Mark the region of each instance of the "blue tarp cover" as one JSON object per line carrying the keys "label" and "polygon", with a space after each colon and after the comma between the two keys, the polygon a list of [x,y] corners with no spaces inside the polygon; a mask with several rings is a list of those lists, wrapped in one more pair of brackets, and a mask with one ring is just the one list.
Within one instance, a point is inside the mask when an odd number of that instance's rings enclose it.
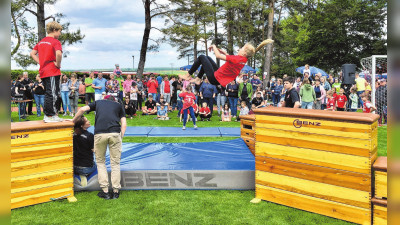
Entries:
{"label": "blue tarp cover", "polygon": [[208,127],[195,129],[193,128],[185,128],[187,129],[183,131],[181,127],[154,127],[148,135],[150,137],[154,136],[167,137],[185,137],[196,136],[200,137],[209,136],[221,136],[220,130],[216,127]]}
{"label": "blue tarp cover", "polygon": [[[242,139],[238,138],[230,141],[210,142],[180,143],[123,143],[123,148],[121,158],[121,171],[144,170],[255,170],[255,159]],[[106,164],[110,172],[110,162],[107,150]]]}
{"label": "blue tarp cover", "polygon": [[[125,136],[132,136],[155,137],[218,137],[222,136],[231,137],[240,137],[240,127],[222,127],[224,128],[218,127],[201,127],[196,130],[188,127],[184,130],[180,127],[127,127],[125,134]],[[94,128],[92,125],[87,131],[94,133]]]}
{"label": "blue tarp cover", "polygon": [[241,133],[241,132],[240,128],[232,127],[219,127],[219,128],[221,135],[221,136],[234,137],[240,137]]}

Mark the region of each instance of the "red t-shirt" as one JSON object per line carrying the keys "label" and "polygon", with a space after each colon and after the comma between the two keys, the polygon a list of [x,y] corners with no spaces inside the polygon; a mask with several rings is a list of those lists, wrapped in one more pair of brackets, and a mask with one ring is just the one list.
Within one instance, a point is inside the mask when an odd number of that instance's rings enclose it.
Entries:
{"label": "red t-shirt", "polygon": [[198,109],[198,105],[196,103],[195,105],[195,101],[194,104],[192,106],[195,113],[196,113],[197,109]]}
{"label": "red t-shirt", "polygon": [[[195,104],[192,105],[194,113],[196,113],[196,111],[198,106]],[[190,115],[190,110],[187,110],[187,114]],[[183,109],[184,111],[183,107],[181,110],[181,114],[183,114]]]}
{"label": "red t-shirt", "polygon": [[337,98],[337,107],[340,108],[345,108],[345,104],[347,101],[347,97],[344,95],[338,95]]}
{"label": "red t-shirt", "polygon": [[328,99],[327,102],[327,108],[330,109],[334,109],[336,100],[335,99],[333,96],[332,98]]}
{"label": "red t-shirt", "polygon": [[183,109],[184,109],[188,108],[194,104],[196,98],[194,94],[193,93],[183,92],[179,94],[180,95],[178,96],[183,98]]}
{"label": "red t-shirt", "polygon": [[335,101],[335,103],[338,95],[336,92],[333,94],[333,98]]}
{"label": "red t-shirt", "polygon": [[48,77],[61,75],[61,73],[60,69],[56,67],[54,63],[56,60],[56,51],[58,50],[62,51],[62,47],[60,41],[52,37],[45,37],[32,49],[38,51],[40,66],[39,73],[41,78],[45,78]]}
{"label": "red t-shirt", "polygon": [[209,107],[203,107],[201,108],[200,108],[199,112],[206,115],[212,112],[210,111]]}
{"label": "red t-shirt", "polygon": [[170,93],[170,82],[167,80],[168,81],[164,81],[164,93]]}
{"label": "red t-shirt", "polygon": [[147,86],[148,84],[148,93],[157,93],[158,82],[155,80],[150,80],[152,81],[148,81]]}
{"label": "red t-shirt", "polygon": [[368,100],[367,102],[364,102],[363,105],[363,113],[370,113],[371,111],[371,104]]}
{"label": "red t-shirt", "polygon": [[232,81],[235,80],[238,75],[245,65],[247,61],[247,58],[243,56],[235,55],[226,55],[226,63],[220,67],[217,71],[215,71],[214,75],[217,81],[224,87]]}

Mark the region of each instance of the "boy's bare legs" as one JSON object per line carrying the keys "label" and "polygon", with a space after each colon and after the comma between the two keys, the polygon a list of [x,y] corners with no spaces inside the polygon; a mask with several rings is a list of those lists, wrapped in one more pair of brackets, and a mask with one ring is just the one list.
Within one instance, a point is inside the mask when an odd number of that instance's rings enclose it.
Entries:
{"label": "boy's bare legs", "polygon": [[183,75],[179,75],[179,76],[181,79],[191,81],[189,82],[194,83],[198,85],[201,83],[201,79],[199,77],[195,77],[193,80],[192,76],[188,73],[187,73]]}
{"label": "boy's bare legs", "polygon": [[188,73],[182,75],[181,73],[179,76],[181,79],[186,80],[191,80],[192,78],[190,74]]}
{"label": "boy's bare legs", "polygon": [[200,85],[201,81],[202,80],[198,77],[196,77],[196,78],[191,80],[192,83],[193,81],[196,85]]}

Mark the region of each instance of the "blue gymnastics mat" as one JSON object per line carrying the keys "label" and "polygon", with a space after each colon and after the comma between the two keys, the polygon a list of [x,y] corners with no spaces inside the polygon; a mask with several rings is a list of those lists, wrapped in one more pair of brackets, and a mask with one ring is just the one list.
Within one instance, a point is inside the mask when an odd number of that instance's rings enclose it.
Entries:
{"label": "blue gymnastics mat", "polygon": [[219,127],[219,131],[220,131],[222,137],[240,137],[241,135],[241,131],[240,127]]}
{"label": "blue gymnastics mat", "polygon": [[[198,189],[203,190],[216,189],[253,190],[255,183],[255,158],[250,151],[242,139],[238,138],[230,141],[212,142],[182,143],[123,143],[121,159],[121,182],[122,190],[153,189]],[[75,190],[100,190],[97,180],[97,175],[89,176],[88,187],[79,187],[79,179],[75,175]],[[107,150],[106,162],[107,168],[110,174],[110,160]]]}
{"label": "blue gymnastics mat", "polygon": [[210,137],[221,136],[220,130],[216,127],[208,127],[200,128],[196,129],[187,127],[186,130],[182,130],[182,128],[180,127],[154,127],[148,135],[150,137]]}
{"label": "blue gymnastics mat", "polygon": [[[147,137],[148,135],[154,127],[138,127],[128,126],[126,129],[125,136],[140,136]],[[89,132],[94,133],[94,128],[92,125],[88,130]]]}
{"label": "blue gymnastics mat", "polygon": [[[227,137],[240,137],[240,127],[205,127],[203,128],[201,127],[196,130],[188,127],[184,130],[180,127],[134,127],[128,126],[125,133],[125,136],[132,136],[155,137],[222,137],[220,136]],[[92,125],[87,131],[94,133],[94,128]]]}

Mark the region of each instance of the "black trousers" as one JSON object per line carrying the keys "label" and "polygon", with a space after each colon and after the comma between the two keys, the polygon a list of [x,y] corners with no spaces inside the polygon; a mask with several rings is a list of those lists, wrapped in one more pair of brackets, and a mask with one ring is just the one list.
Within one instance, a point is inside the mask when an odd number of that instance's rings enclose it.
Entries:
{"label": "black trousers", "polygon": [[136,105],[137,110],[142,110],[142,101],[143,103],[142,95],[140,94],[137,95],[138,98],[137,103],[137,107]]}
{"label": "black trousers", "polygon": [[205,72],[207,77],[207,78],[210,83],[214,85],[219,85],[219,82],[215,79],[214,72],[218,70],[218,67],[211,57],[203,55],[200,55],[194,62],[191,68],[188,73],[192,75],[201,65],[201,68],[199,74],[196,76],[199,77],[201,80],[204,74]]}
{"label": "black trousers", "polygon": [[131,117],[136,113],[136,109],[132,104],[130,107],[129,105],[127,109],[126,110],[126,115],[130,116]]}
{"label": "black trousers", "polygon": [[60,90],[60,75],[56,76],[48,77],[42,79],[45,90],[44,109],[44,114],[47,116],[53,116],[58,114],[57,106],[61,100],[60,95],[61,97]]}
{"label": "black trousers", "polygon": [[93,102],[94,100],[95,102],[95,94],[93,93],[85,93],[85,101],[89,103],[88,104]]}
{"label": "black trousers", "polygon": [[33,101],[34,97],[33,96],[32,90],[30,89],[25,92],[26,98],[26,99],[33,100],[31,101],[27,102],[26,107],[27,107],[25,112],[27,112],[27,114],[32,114]]}
{"label": "black trousers", "polygon": [[205,115],[204,114],[200,114],[200,118],[205,119],[211,118],[211,114]]}

